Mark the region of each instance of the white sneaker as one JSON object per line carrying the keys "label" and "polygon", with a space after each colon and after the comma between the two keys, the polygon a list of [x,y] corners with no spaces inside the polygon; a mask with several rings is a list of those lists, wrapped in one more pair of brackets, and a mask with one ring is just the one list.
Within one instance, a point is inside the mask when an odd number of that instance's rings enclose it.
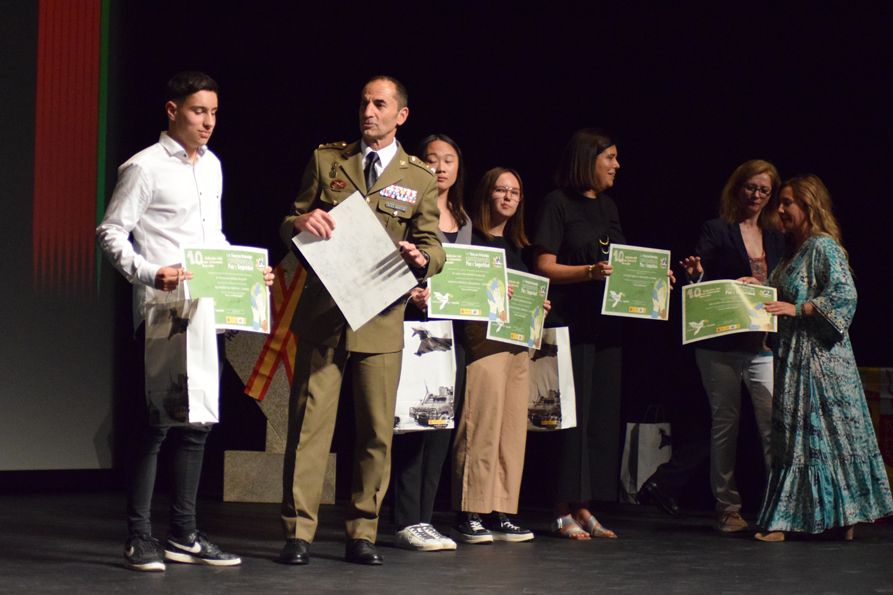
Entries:
{"label": "white sneaker", "polygon": [[457,549],[457,545],[454,540],[442,534],[433,526],[429,524],[423,524],[423,527],[426,533],[436,540],[441,544],[441,550],[450,551]]}
{"label": "white sneaker", "polygon": [[419,551],[438,551],[443,549],[441,542],[426,530],[426,525],[421,523],[406,527],[396,532],[395,537],[395,546],[404,549]]}

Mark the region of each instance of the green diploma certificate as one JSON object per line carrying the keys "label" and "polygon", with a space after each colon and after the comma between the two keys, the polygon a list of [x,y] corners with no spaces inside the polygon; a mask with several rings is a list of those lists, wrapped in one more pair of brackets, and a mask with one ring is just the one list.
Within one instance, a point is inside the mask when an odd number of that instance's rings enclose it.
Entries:
{"label": "green diploma certificate", "polygon": [[683,289],[682,305],[683,315],[683,344],[685,344],[730,334],[755,331],[764,332],[777,332],[777,318],[764,310],[764,303],[776,300],[776,288],[741,283],[733,280],[715,280],[687,285]]}
{"label": "green diploma certificate", "polygon": [[183,248],[185,269],[193,275],[186,283],[187,298],[210,297],[214,299],[216,328],[221,329],[232,329],[265,333],[270,333],[270,297],[262,274],[269,260],[266,249],[238,246],[211,247],[199,246],[187,246]]}
{"label": "green diploma certificate", "polygon": [[669,279],[667,275],[670,261],[670,251],[617,244],[611,244],[609,255],[609,262],[613,268],[612,274],[606,280],[601,314],[608,315],[663,320],[668,320],[670,292]]}
{"label": "green diploma certificate", "polygon": [[487,333],[487,338],[492,340],[539,349],[541,342],[545,317],[544,303],[548,294],[549,282],[547,278],[509,269],[507,273],[509,286],[514,290],[509,302],[510,318],[511,322],[504,323],[500,321],[491,322],[488,326]]}
{"label": "green diploma certificate", "polygon": [[430,318],[442,318],[468,320],[508,322],[506,259],[504,249],[485,247],[448,244],[443,246],[446,256],[446,261],[441,272],[429,279],[428,285],[430,292],[428,303],[428,314]]}

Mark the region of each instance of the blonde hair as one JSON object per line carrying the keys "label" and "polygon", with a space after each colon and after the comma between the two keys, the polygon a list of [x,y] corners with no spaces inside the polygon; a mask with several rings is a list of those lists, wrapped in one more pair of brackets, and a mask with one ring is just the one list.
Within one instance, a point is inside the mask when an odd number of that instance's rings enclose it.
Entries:
{"label": "blonde hair", "polygon": [[810,235],[826,235],[831,237],[841,248],[847,258],[848,254],[842,243],[842,237],[839,224],[833,214],[830,192],[818,176],[811,174],[805,174],[788,179],[780,186],[779,190],[790,187],[795,198],[806,213]]}
{"label": "blonde hair", "polygon": [[[738,191],[751,177],[762,174],[767,174],[771,181],[771,191],[766,206],[772,203],[780,188],[780,178],[777,168],[770,162],[760,159],[753,159],[743,163],[736,168],[726,182],[721,193],[719,214],[721,219],[729,223],[740,223],[742,209],[741,202],[738,197]],[[776,210],[764,207],[759,216],[758,225],[763,229],[781,229]]]}

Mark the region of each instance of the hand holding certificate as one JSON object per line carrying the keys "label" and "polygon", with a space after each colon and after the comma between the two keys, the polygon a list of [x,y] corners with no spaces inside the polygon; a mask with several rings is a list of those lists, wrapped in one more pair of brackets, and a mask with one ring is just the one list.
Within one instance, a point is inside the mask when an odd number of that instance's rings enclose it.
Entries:
{"label": "hand holding certificate", "polygon": [[441,272],[429,279],[428,315],[432,318],[443,318],[454,319],[509,322],[507,291],[506,257],[504,249],[498,248],[447,244],[443,246],[446,256],[446,261]]}
{"label": "hand holding certificate", "polygon": [[609,261],[613,268],[613,272],[606,280],[603,302],[601,313],[607,315],[662,320],[667,320],[669,311],[670,285],[668,274],[670,259],[670,251],[617,244],[611,244],[609,255]]}
{"label": "hand holding certificate", "polygon": [[264,280],[264,272],[267,267],[268,258],[266,249],[237,246],[210,247],[202,246],[184,246],[183,251],[183,261],[192,278],[185,280],[186,297],[192,299],[203,297],[213,297],[215,306],[215,323],[217,328],[270,333],[270,296]]}
{"label": "hand holding certificate", "polygon": [[356,330],[413,288],[418,283],[394,243],[372,212],[359,192],[355,193],[327,213],[335,222],[334,229],[329,230],[327,239],[306,231],[301,232],[293,241],[328,291],[352,329]]}
{"label": "hand holding certificate", "polygon": [[487,339],[538,349],[541,345],[544,323],[546,314],[544,304],[548,295],[549,279],[535,275],[513,270],[507,270],[508,282],[513,291],[509,304],[511,314],[509,322],[495,321],[488,324]]}
{"label": "hand holding certificate", "polygon": [[777,318],[766,311],[763,304],[776,300],[777,292],[775,288],[751,284],[747,284],[731,280],[718,280],[692,284],[683,288],[683,344],[690,343],[729,334],[758,331],[769,332],[777,332]]}

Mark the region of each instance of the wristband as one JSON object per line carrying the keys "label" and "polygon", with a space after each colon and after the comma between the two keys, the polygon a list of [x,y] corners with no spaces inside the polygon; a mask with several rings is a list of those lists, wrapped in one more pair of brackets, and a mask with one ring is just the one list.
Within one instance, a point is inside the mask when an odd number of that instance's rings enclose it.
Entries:
{"label": "wristband", "polygon": [[801,317],[802,305],[801,303],[797,303],[794,305],[795,311],[795,317]]}

